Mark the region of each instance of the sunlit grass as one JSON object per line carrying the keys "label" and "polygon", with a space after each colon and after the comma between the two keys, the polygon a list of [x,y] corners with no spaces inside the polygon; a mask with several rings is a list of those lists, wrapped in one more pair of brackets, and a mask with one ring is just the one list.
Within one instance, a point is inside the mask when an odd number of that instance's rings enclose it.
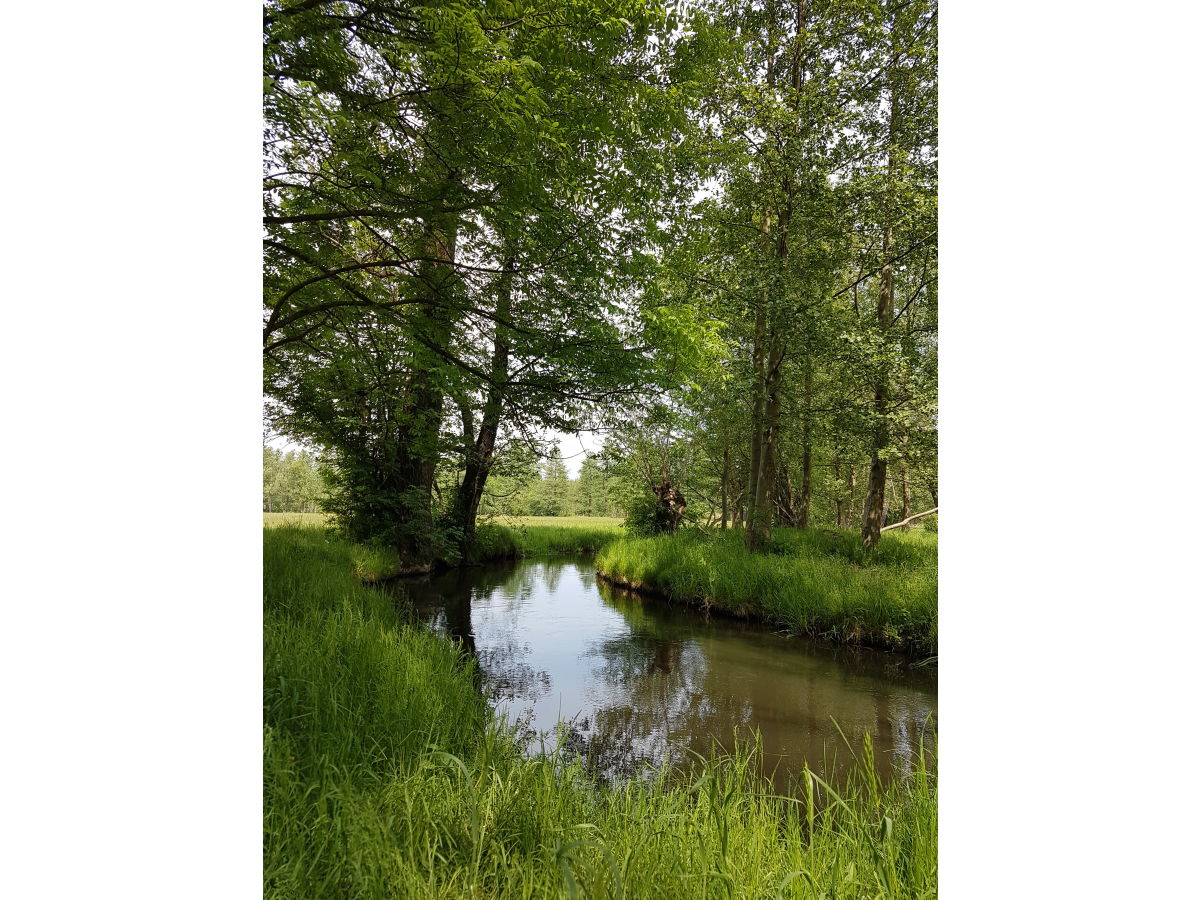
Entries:
{"label": "sunlit grass", "polygon": [[447,639],[405,622],[390,594],[363,587],[353,574],[360,551],[319,528],[287,526],[264,530],[264,895],[273,898],[393,897],[432,898],[933,897],[937,892],[937,781],[921,760],[914,773],[882,786],[873,771],[868,746],[858,750],[861,763],[846,784],[828,787],[814,775],[801,779],[794,798],[778,797],[761,771],[761,752],[753,742],[710,759],[693,775],[610,788],[591,783],[578,761],[560,757],[525,759],[476,691],[472,666]]}
{"label": "sunlit grass", "polygon": [[495,516],[487,520],[510,527],[531,526],[580,527],[592,529],[619,529],[623,521],[622,517],[563,516],[559,517],[553,516]]}
{"label": "sunlit grass", "polygon": [[605,575],[633,587],[658,592],[675,601],[712,608],[735,615],[766,618],[804,634],[928,654],[937,653],[937,534],[924,531],[884,534],[875,550],[864,551],[857,533],[776,529],[770,552],[753,554],[746,550],[742,531],[704,535],[694,532],[649,538],[628,538],[609,543],[597,554],[597,567]]}
{"label": "sunlit grass", "polygon": [[263,512],[264,527],[277,527],[283,525],[321,526],[327,523],[329,517],[324,513],[269,512]]}

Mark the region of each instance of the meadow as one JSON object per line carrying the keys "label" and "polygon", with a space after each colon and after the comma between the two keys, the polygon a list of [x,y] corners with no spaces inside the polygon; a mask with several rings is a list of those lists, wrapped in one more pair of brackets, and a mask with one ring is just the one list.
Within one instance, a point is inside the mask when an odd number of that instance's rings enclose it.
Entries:
{"label": "meadow", "polygon": [[606,577],[624,586],[661,595],[672,601],[779,624],[796,633],[847,643],[861,644],[925,655],[937,653],[937,534],[920,529],[887,532],[872,551],[864,551],[857,533],[777,528],[768,554],[752,554],[746,550],[741,532],[684,532],[671,536],[624,539],[607,544],[596,554],[597,569]]}
{"label": "meadow", "polygon": [[[478,563],[503,559],[552,553],[592,553],[624,535],[621,517],[550,516],[506,517],[481,519],[477,527],[474,555],[468,562]],[[385,548],[359,546],[354,549],[355,570],[361,577],[373,580],[389,577],[398,567],[398,561],[393,553]],[[265,528],[292,526],[320,527],[330,523],[329,517],[322,513],[264,513],[263,518]]]}
{"label": "meadow", "polygon": [[354,573],[365,553],[322,528],[282,525],[264,531],[264,895],[273,898],[432,898],[929,897],[937,895],[937,782],[922,758],[912,774],[883,786],[875,776],[870,744],[853,749],[859,764],[846,783],[831,787],[807,771],[789,798],[774,794],[752,737],[730,754],[714,754],[698,772],[611,788],[592,782],[578,761],[563,756],[525,758],[475,688],[473,662],[442,636],[407,622],[389,594],[364,586]]}
{"label": "meadow", "polygon": [[271,512],[263,512],[263,521],[264,527],[276,527],[284,525],[295,525],[318,526],[326,524],[329,518],[325,513]]}

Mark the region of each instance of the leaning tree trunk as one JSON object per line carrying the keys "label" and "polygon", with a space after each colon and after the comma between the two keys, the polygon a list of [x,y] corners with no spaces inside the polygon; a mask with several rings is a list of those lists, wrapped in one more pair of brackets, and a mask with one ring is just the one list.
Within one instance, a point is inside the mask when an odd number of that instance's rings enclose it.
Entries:
{"label": "leaning tree trunk", "polygon": [[[428,299],[417,307],[413,333],[418,336],[413,348],[412,368],[403,415],[405,425],[393,470],[388,473],[389,489],[397,499],[396,515],[400,518],[396,548],[400,558],[400,571],[409,574],[428,572],[433,568],[433,542],[434,526],[432,501],[446,386],[438,373],[444,361],[442,355],[448,347],[453,322],[451,300],[456,280],[455,266],[457,234],[457,221],[452,213],[431,215],[425,224],[422,237],[424,260],[421,264],[419,281]],[[455,179],[448,179],[443,203],[448,206]]]}
{"label": "leaning tree trunk", "polygon": [[510,351],[510,340],[505,322],[510,319],[514,260],[509,256],[499,282],[496,305],[496,324],[488,387],[478,434],[472,437],[469,427],[463,426],[467,445],[464,476],[455,500],[455,516],[460,528],[460,554],[463,559],[469,558],[474,541],[479,507],[494,460],[495,449],[504,407],[504,388],[507,380]]}

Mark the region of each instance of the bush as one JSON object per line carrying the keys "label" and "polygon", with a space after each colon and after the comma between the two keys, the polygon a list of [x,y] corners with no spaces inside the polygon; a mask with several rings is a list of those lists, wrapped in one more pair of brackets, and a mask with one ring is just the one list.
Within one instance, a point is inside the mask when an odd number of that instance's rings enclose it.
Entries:
{"label": "bush", "polygon": [[672,528],[669,514],[659,502],[657,497],[642,495],[629,504],[624,522],[625,531],[631,535],[645,537],[669,532]]}
{"label": "bush", "polygon": [[481,563],[494,560],[516,558],[521,551],[516,535],[512,529],[493,523],[477,524],[472,545],[469,552],[469,562],[474,563]]}

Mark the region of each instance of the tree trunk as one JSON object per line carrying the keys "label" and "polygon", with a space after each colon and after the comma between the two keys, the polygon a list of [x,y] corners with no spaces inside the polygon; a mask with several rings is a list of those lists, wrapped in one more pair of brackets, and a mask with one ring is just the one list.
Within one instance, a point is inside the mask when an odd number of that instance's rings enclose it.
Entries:
{"label": "tree trunk", "polygon": [[510,320],[514,261],[511,256],[506,259],[504,272],[500,276],[496,304],[496,322],[492,356],[489,373],[490,383],[487,388],[478,435],[467,446],[464,476],[457,495],[455,505],[455,518],[460,528],[461,537],[459,549],[463,559],[469,559],[473,546],[479,507],[494,460],[494,453],[504,407],[503,389],[508,377],[510,342],[506,327],[501,322]]}
{"label": "tree trunk", "polygon": [[[448,347],[453,320],[451,299],[456,286],[455,264],[458,224],[454,214],[430,215],[423,229],[424,259],[420,267],[420,281],[428,299],[418,307],[414,331],[419,337],[413,353],[412,371],[403,414],[404,429],[398,445],[394,469],[387,473],[391,495],[397,499],[396,515],[400,518],[396,548],[401,559],[401,571],[412,574],[430,571],[433,565],[433,539],[434,529],[432,499],[443,412],[445,387],[438,373],[443,362],[439,353]],[[456,180],[451,177],[446,180],[443,192],[443,204],[450,205]]]}
{"label": "tree trunk", "polygon": [[777,523],[783,527],[796,527],[797,518],[794,501],[794,488],[790,471],[781,458],[777,463]]}
{"label": "tree trunk", "polygon": [[[764,350],[766,326],[766,316],[765,309],[761,308],[756,312],[752,362],[753,375],[752,386],[751,442],[747,494],[748,507],[747,514],[747,522],[751,525],[757,518],[755,505],[758,494],[758,483],[762,470],[762,451],[765,403]],[[765,308],[767,300],[765,296],[762,301]],[[769,225],[764,224],[764,235]]]}
{"label": "tree trunk", "polygon": [[[873,394],[876,421],[871,450],[871,466],[862,524],[862,544],[866,549],[877,545],[884,519],[886,502],[887,460],[882,454],[889,444],[889,427],[887,419],[889,395],[888,390],[890,373],[885,356],[878,366]],[[884,228],[882,248],[883,265],[881,270],[876,316],[876,323],[880,336],[885,335],[890,328],[894,312],[893,227],[891,205],[897,165],[896,143],[898,122],[896,61],[893,59],[889,73],[889,114],[886,194],[884,202]]]}
{"label": "tree trunk", "polygon": [[768,351],[764,379],[764,394],[763,415],[760,444],[760,470],[755,483],[756,492],[749,505],[750,518],[747,524],[747,546],[751,551],[759,550],[769,542],[771,534],[772,516],[776,477],[776,461],[778,457],[778,432],[782,402],[782,374],[783,348],[781,342],[773,334]]}
{"label": "tree trunk", "polygon": [[801,491],[798,506],[797,524],[799,528],[805,529],[809,527],[811,491],[812,448],[811,439],[812,375],[812,357],[806,357],[804,368],[804,416],[802,430]]}
{"label": "tree trunk", "polygon": [[729,449],[727,441],[723,451],[723,463],[721,481],[721,530],[727,529],[728,515],[728,492],[729,470]]}
{"label": "tree trunk", "polygon": [[834,498],[836,528],[841,529],[845,527],[844,520],[845,499],[842,476],[843,461],[840,455],[836,455],[834,459],[833,467],[836,490]]}

